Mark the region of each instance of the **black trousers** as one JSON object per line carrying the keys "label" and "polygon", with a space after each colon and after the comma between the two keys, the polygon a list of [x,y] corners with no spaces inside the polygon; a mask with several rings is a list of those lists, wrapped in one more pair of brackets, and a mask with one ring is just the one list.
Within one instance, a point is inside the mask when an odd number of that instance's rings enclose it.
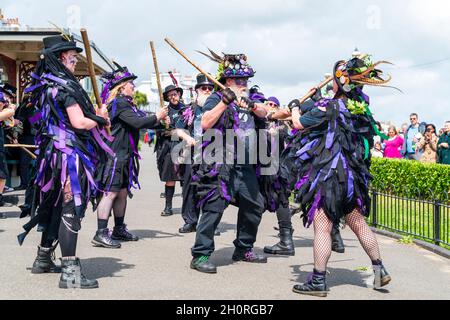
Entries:
{"label": "black trousers", "polygon": [[[253,248],[253,246],[256,241],[258,229],[264,212],[264,200],[259,188],[255,170],[253,166],[242,166],[233,168],[230,173],[230,177],[231,195],[234,199],[236,204],[239,208],[237,223],[237,237],[234,243],[237,250],[246,251]],[[196,241],[191,253],[195,259],[201,256],[211,256],[215,250],[214,235],[216,229],[220,222],[224,212],[227,207],[227,203],[224,199],[220,198],[216,200],[208,202],[205,205],[197,227]]]}
{"label": "black trousers", "polygon": [[184,170],[185,170],[184,177],[182,195],[183,195],[182,216],[186,224],[197,225],[200,213],[200,209],[197,207],[195,199],[196,189],[191,183],[192,181],[192,165],[186,163]]}
{"label": "black trousers", "polygon": [[[30,182],[30,175],[31,165],[30,165],[33,160],[31,156],[26,152],[22,150],[20,150],[20,157],[19,161],[21,184],[21,186],[28,186]],[[30,145],[34,145],[35,143],[35,137],[33,136],[22,136],[19,140],[20,144]]]}
{"label": "black trousers", "polygon": [[280,229],[281,228],[287,228],[291,229],[292,227],[292,217],[291,213],[290,208],[288,208],[280,207],[277,211],[277,217]]}

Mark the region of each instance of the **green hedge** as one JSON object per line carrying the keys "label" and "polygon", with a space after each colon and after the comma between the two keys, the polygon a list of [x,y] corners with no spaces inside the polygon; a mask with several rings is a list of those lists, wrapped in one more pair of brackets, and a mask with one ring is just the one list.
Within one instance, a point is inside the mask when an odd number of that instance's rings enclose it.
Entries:
{"label": "green hedge", "polygon": [[416,161],[398,160],[373,158],[372,163],[371,172],[374,177],[374,181],[372,183],[372,187],[380,191],[384,191],[392,193],[399,196],[403,196],[421,199],[433,200],[437,199],[445,201],[448,201],[450,189],[450,166],[435,164],[424,164]]}

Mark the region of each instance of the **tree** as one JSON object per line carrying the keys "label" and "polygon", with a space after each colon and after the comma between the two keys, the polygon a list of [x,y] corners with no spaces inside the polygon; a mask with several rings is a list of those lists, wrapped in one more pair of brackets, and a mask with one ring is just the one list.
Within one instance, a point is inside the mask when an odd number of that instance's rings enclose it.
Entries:
{"label": "tree", "polygon": [[136,91],[134,97],[135,104],[139,107],[145,106],[148,105],[148,100],[147,95],[138,91]]}

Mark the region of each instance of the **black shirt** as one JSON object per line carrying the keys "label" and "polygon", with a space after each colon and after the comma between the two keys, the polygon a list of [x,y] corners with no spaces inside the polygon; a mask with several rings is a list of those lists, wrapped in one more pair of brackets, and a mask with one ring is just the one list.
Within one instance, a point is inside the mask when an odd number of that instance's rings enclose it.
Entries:
{"label": "black shirt", "polygon": [[[237,142],[244,144],[245,151],[245,160],[243,164],[241,160],[236,164],[243,165],[256,164],[257,156],[257,136],[255,120],[253,113],[248,110],[236,107],[233,107],[236,112],[238,112],[239,122],[238,127],[240,132],[235,132],[238,141],[232,145],[225,144],[228,152],[234,153],[235,160],[239,160],[237,152],[240,150],[237,147]],[[203,114],[214,109],[221,101],[221,96],[217,93],[213,93],[207,100],[203,108]],[[225,135],[224,142],[226,143],[227,140]],[[244,155],[238,155],[243,157]],[[217,126],[216,122],[215,126]]]}

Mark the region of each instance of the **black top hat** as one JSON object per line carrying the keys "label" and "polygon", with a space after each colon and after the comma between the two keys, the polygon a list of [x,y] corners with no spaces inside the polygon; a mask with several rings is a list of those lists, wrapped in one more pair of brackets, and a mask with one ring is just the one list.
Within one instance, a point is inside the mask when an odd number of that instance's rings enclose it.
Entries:
{"label": "black top hat", "polygon": [[168,95],[171,91],[175,91],[179,92],[181,97],[183,96],[183,89],[180,88],[175,86],[176,85],[169,85],[169,86],[165,88],[165,90],[163,94],[164,101],[169,102]]}
{"label": "black top hat", "polygon": [[195,87],[195,91],[196,90],[202,86],[209,86],[214,87],[215,84],[205,75],[203,74],[198,74],[197,77],[197,83]]}
{"label": "black top hat", "polygon": [[76,43],[73,38],[68,36],[59,35],[57,36],[53,36],[44,38],[43,41],[45,49],[50,51],[54,53],[58,53],[66,51],[75,50],[79,53],[80,53],[84,50],[78,47],[77,47]]}
{"label": "black top hat", "polygon": [[17,92],[17,90],[14,86],[7,84],[9,83],[3,83],[5,84],[0,84],[0,91],[12,97],[15,97]]}

